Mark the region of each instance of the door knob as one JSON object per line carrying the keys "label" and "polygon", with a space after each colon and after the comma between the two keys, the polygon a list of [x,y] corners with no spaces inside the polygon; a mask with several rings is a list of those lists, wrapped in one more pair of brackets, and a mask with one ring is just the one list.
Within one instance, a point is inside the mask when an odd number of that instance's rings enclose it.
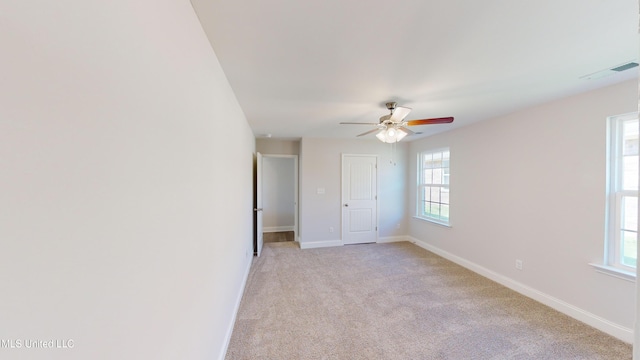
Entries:
{"label": "door knob", "polygon": [[348,204],[344,204],[344,207],[348,207],[349,205]]}

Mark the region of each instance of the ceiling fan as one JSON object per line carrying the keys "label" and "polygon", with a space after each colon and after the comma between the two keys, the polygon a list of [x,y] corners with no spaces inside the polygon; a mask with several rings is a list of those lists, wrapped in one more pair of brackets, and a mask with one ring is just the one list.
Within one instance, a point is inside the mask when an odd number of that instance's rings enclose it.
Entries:
{"label": "ceiling fan", "polygon": [[410,112],[412,108],[397,106],[396,102],[387,102],[386,106],[390,113],[381,117],[379,123],[340,122],[340,124],[372,125],[376,128],[358,135],[358,137],[377,132],[376,137],[380,140],[387,143],[393,143],[398,142],[408,135],[419,134],[407,128],[406,126],[452,123],[455,118],[451,117],[434,118],[415,120],[411,120],[405,121],[404,119]]}

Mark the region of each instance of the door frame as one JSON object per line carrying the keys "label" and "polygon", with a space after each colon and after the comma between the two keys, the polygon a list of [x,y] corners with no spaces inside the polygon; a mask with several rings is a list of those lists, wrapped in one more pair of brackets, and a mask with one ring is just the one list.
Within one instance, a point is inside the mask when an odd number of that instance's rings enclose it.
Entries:
{"label": "door frame", "polygon": [[262,158],[285,158],[292,159],[294,162],[294,199],[294,241],[298,242],[298,238],[299,214],[298,215],[299,208],[299,176],[298,165],[299,167],[298,159],[298,155],[269,154],[262,154]]}
{"label": "door frame", "polygon": [[340,174],[341,172],[340,181],[340,204],[341,212],[340,210],[341,232],[341,241],[344,245],[345,230],[344,217],[344,212],[345,210],[343,205],[345,202],[343,185],[344,187],[344,167],[345,157],[371,157],[375,158],[376,164],[376,170],[375,174],[376,182],[376,197],[375,201],[376,207],[376,221],[375,228],[376,226],[375,237],[375,243],[377,243],[379,239],[379,197],[378,199],[379,191],[379,172],[378,170],[379,158],[378,154],[362,154],[346,153],[342,153],[341,155]]}
{"label": "door frame", "polygon": [[254,160],[254,226],[254,256],[258,257],[261,255],[263,244],[262,203],[262,155],[260,152],[256,152]]}

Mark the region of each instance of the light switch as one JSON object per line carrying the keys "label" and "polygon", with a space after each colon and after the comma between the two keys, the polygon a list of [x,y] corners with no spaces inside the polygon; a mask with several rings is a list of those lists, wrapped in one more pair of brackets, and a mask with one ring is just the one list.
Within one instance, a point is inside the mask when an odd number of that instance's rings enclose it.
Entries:
{"label": "light switch", "polygon": [[317,188],[317,194],[325,194],[325,188]]}

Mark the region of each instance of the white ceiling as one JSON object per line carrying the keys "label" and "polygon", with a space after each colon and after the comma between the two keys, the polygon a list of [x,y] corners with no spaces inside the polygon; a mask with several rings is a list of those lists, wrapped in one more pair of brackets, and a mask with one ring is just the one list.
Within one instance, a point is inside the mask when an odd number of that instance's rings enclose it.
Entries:
{"label": "white ceiling", "polygon": [[324,137],[352,137],[370,128],[359,125],[338,125],[341,121],[374,122],[387,113],[384,103],[390,100],[414,109],[406,119],[455,116],[455,123],[448,125],[431,125],[411,128],[428,135],[508,113],[543,102],[638,77],[638,68],[596,80],[584,80],[579,77],[638,58],[638,0],[561,0],[557,1],[497,0],[474,1],[468,0],[306,0],[192,0],[193,5],[255,135],[272,134],[274,138]]}

